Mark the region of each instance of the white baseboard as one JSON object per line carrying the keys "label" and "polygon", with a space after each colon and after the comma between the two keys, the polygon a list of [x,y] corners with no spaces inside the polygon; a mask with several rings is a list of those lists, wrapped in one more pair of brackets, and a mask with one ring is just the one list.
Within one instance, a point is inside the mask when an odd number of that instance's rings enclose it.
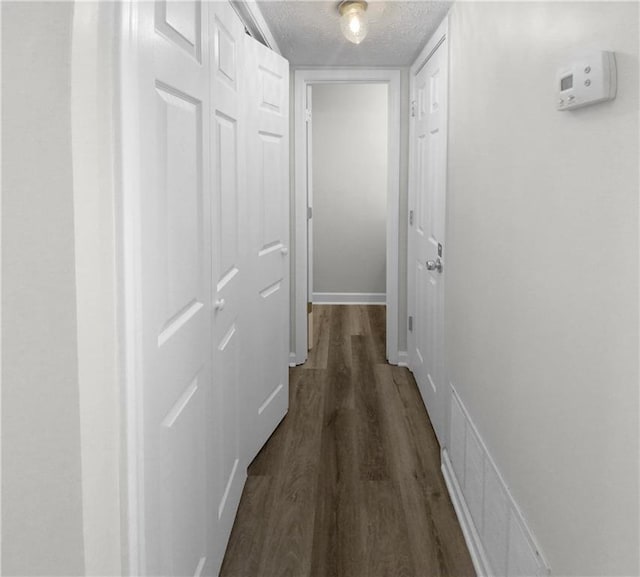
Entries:
{"label": "white baseboard", "polygon": [[398,366],[407,367],[409,366],[408,361],[409,363],[408,352],[406,351],[398,351]]}
{"label": "white baseboard", "polygon": [[464,538],[468,548],[477,577],[487,577],[492,574],[489,569],[488,564],[482,543],[471,517],[470,513],[454,472],[446,449],[443,449],[441,459],[442,463],[441,467],[445,482],[463,533]]}
{"label": "white baseboard", "polygon": [[313,293],[313,304],[379,304],[383,305],[386,304],[386,293]]}
{"label": "white baseboard", "polygon": [[293,368],[294,367],[300,364],[303,364],[304,360],[303,362],[299,362],[295,353],[294,352],[290,352],[289,359],[289,367]]}

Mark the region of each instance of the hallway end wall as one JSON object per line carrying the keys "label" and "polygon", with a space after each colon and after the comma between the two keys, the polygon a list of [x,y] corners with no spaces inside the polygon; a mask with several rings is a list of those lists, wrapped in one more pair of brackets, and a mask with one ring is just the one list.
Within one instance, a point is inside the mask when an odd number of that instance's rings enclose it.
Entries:
{"label": "hallway end wall", "polygon": [[314,121],[312,153],[313,203],[313,300],[327,293],[361,293],[386,295],[386,235],[388,136],[388,87],[384,84],[319,84],[313,87],[313,115]]}
{"label": "hallway end wall", "polygon": [[[471,3],[455,3],[450,16],[450,104],[446,327],[448,371],[452,382],[541,547],[554,575],[629,575],[638,573],[638,341],[638,128],[638,5],[634,3]],[[618,68],[618,95],[614,101],[571,112],[556,112],[555,77],[557,69],[577,52],[591,49],[614,50]]]}

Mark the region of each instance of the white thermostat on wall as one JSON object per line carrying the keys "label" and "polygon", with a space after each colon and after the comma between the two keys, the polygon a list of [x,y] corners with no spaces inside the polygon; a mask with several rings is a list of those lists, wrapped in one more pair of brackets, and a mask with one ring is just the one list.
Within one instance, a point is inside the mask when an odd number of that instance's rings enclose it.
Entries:
{"label": "white thermostat on wall", "polygon": [[614,99],[616,95],[616,65],[614,53],[606,51],[594,51],[577,58],[572,62],[560,68],[557,75],[557,109],[562,111],[575,109]]}

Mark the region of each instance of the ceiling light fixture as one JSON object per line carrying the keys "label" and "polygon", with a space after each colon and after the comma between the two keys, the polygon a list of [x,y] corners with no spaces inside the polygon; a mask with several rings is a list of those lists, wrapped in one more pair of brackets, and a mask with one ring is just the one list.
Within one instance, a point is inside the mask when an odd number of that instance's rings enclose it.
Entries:
{"label": "ceiling light fixture", "polygon": [[339,4],[338,9],[341,16],[340,23],[342,32],[346,39],[355,44],[361,43],[367,35],[368,29],[366,14],[368,3],[364,0],[345,0]]}

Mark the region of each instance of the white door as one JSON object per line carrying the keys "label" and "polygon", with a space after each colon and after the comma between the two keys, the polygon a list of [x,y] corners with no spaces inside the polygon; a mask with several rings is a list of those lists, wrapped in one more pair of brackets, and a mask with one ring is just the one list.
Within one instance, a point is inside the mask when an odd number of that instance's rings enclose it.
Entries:
{"label": "white door", "polygon": [[444,250],[446,175],[446,106],[447,90],[446,67],[447,49],[445,40],[414,77],[414,107],[412,147],[412,196],[410,202],[409,248],[409,309],[411,328],[409,335],[409,360],[438,439],[444,445],[446,398],[444,376],[444,336],[443,332],[445,255]]}
{"label": "white door", "polygon": [[213,510],[208,511],[210,552],[215,560],[211,568],[217,573],[225,551],[246,476],[247,461],[242,458],[243,415],[240,406],[247,385],[245,375],[246,360],[243,353],[250,344],[251,313],[248,306],[251,277],[248,262],[249,243],[246,238],[249,233],[247,196],[246,117],[243,101],[247,73],[244,55],[245,36],[244,27],[228,2],[210,2],[209,7],[210,74],[211,102],[208,117],[210,140],[212,224],[212,281],[211,312],[213,369],[213,400],[209,432],[213,451],[208,462],[208,476],[211,480]]}
{"label": "white door", "polygon": [[245,41],[248,85],[246,90],[248,122],[248,194],[251,207],[251,250],[252,268],[255,272],[252,295],[255,318],[254,343],[245,360],[254,368],[254,383],[248,403],[248,458],[252,458],[268,438],[286,413],[288,406],[289,309],[289,68],[287,60],[247,36]]}
{"label": "white door", "polygon": [[141,424],[137,457],[139,484],[138,527],[137,574],[177,576],[218,575],[247,470],[241,454],[241,423],[242,345],[250,332],[251,312],[247,306],[252,277],[248,273],[249,254],[246,189],[246,122],[242,96],[244,77],[244,28],[228,2],[203,3],[183,0],[133,3],[137,21],[139,124],[134,131],[139,140],[140,198],[132,215],[131,245],[136,251],[132,274],[138,284],[139,326],[138,376],[142,382],[137,418]]}
{"label": "white door", "polygon": [[211,445],[208,430],[212,400],[211,377],[211,232],[209,190],[209,127],[202,117],[208,113],[208,43],[203,8],[198,2],[145,2],[136,5],[140,62],[138,67],[140,164],[139,203],[134,230],[138,238],[137,271],[139,291],[140,363],[142,386],[138,409],[141,426],[139,443],[140,513],[140,570],[147,575],[194,575],[202,571],[207,558],[207,491],[211,481],[206,472]]}

